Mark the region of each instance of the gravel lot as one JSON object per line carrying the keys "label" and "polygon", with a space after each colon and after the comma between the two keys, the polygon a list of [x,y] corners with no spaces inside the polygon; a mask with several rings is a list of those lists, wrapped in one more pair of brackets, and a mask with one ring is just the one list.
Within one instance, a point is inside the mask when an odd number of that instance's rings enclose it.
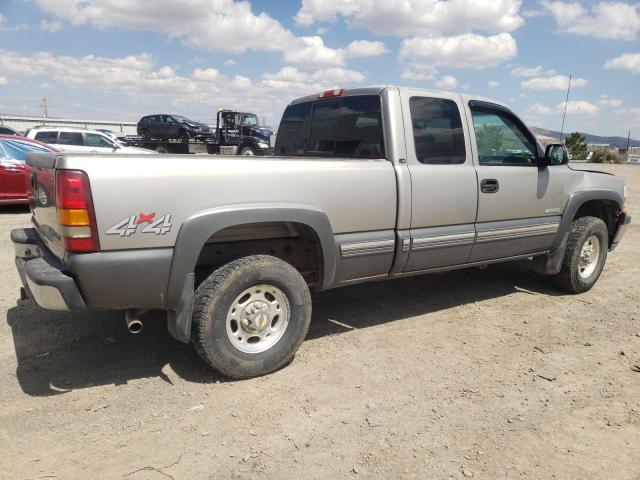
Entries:
{"label": "gravel lot", "polygon": [[532,273],[524,262],[340,289],[315,296],[312,329],[293,363],[280,372],[258,379],[231,383],[209,371],[189,346],[178,343],[168,335],[161,315],[149,315],[142,335],[128,335],[121,313],[59,313],[42,310],[30,301],[17,301],[19,284],[9,238],[10,229],[30,222],[25,208],[0,209],[0,308],[6,321],[0,323],[0,478],[5,479],[185,479],[256,478],[279,479],[390,478],[571,479],[640,479],[640,374],[630,369],[640,362],[640,260],[635,252],[640,250],[640,166],[610,166],[602,167],[625,178],[630,190],[630,210],[635,220],[620,247],[610,256],[601,279],[593,290],[580,296],[565,296],[546,278]]}

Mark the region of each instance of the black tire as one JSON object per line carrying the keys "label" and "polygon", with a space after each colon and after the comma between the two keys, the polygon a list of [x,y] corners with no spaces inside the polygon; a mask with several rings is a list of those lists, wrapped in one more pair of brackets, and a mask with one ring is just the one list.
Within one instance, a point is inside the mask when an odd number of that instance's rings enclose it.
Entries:
{"label": "black tire", "polygon": [[240,150],[240,155],[247,156],[255,156],[256,154],[256,150],[252,147],[243,147],[241,151]]}
{"label": "black tire", "polygon": [[151,136],[150,135],[150,131],[147,129],[142,129],[140,132],[141,137],[145,140],[147,141],[150,140]]}
{"label": "black tire", "polygon": [[[302,276],[293,266],[275,257],[264,255],[251,255],[228,263],[211,274],[200,284],[195,293],[192,327],[192,342],[199,355],[213,368],[229,378],[243,379],[264,375],[279,369],[290,362],[307,334],[311,318],[311,299],[308,287]],[[264,284],[270,285],[279,289],[286,297],[290,311],[289,320],[282,336],[268,349],[259,353],[245,353],[232,344],[227,333],[227,315],[238,296],[245,290],[251,287]]]}
{"label": "black tire", "polygon": [[[567,244],[560,273],[556,277],[557,284],[569,293],[582,293],[591,289],[598,279],[606,262],[609,240],[607,227],[601,219],[587,216],[576,219],[572,223],[569,232]],[[598,258],[594,270],[586,278],[580,275],[580,260],[583,247],[591,236],[597,237],[599,244]]]}
{"label": "black tire", "polygon": [[170,152],[167,146],[163,145],[160,145],[155,148],[155,151],[160,154],[166,154],[170,153]]}

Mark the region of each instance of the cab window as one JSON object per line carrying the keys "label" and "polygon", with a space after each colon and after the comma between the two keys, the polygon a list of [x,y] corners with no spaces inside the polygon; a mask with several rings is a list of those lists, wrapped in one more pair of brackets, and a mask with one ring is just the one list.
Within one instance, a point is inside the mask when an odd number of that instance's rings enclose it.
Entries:
{"label": "cab window", "polygon": [[479,165],[488,165],[532,166],[536,164],[536,148],[535,143],[523,126],[515,117],[507,112],[482,108],[471,107],[472,116],[478,153]]}
{"label": "cab window", "polygon": [[410,109],[416,155],[418,161],[425,164],[465,164],[466,158],[464,135],[460,113],[456,102],[448,99],[423,97],[410,97]]}
{"label": "cab window", "polygon": [[37,133],[36,132],[35,139],[44,143],[53,144],[57,143],[58,136],[58,132],[56,131],[41,131]]}
{"label": "cab window", "polygon": [[89,133],[85,133],[85,143],[87,146],[103,148],[114,148],[114,144],[104,136],[97,134]]}
{"label": "cab window", "polygon": [[62,145],[83,146],[84,144],[83,137],[81,132],[60,132],[58,143]]}
{"label": "cab window", "polygon": [[276,155],[312,155],[349,158],[385,158],[380,98],[376,95],[357,96],[323,99],[291,105],[285,110],[276,139]]}

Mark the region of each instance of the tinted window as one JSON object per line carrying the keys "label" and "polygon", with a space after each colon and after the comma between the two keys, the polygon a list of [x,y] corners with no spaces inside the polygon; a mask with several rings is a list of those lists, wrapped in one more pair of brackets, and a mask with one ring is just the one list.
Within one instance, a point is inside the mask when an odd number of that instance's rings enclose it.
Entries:
{"label": "tinted window", "polygon": [[11,135],[16,135],[16,131],[7,127],[0,127],[0,134]]}
{"label": "tinted window", "polygon": [[95,147],[110,148],[114,148],[114,144],[103,136],[98,134],[86,133],[85,136],[85,144],[88,146]]}
{"label": "tinted window", "polygon": [[44,143],[53,143],[53,144],[57,143],[58,132],[54,131],[42,131],[40,132],[39,132],[35,135],[35,139]]}
{"label": "tinted window", "polygon": [[342,101],[335,142],[335,155],[341,157],[364,158],[384,158],[384,146],[382,126],[380,100],[378,96],[354,96],[352,97],[345,97]]}
{"label": "tinted window", "polygon": [[517,165],[530,166],[536,164],[536,150],[534,142],[519,121],[514,117],[506,112],[482,109],[471,107],[480,165]]}
{"label": "tinted window", "polygon": [[62,145],[66,145],[83,146],[84,144],[82,136],[82,133],[78,132],[60,132],[58,143]]}
{"label": "tinted window", "polygon": [[418,97],[411,97],[410,102],[410,107],[416,156],[421,163],[430,164],[463,164],[466,159],[464,136],[459,109],[454,101],[446,99]]}
{"label": "tinted window", "polygon": [[385,158],[380,101],[379,96],[367,95],[339,98],[327,99],[297,104],[287,107],[282,119],[276,140],[276,153],[280,155],[320,155],[351,158]]}
{"label": "tinted window", "polygon": [[276,138],[276,154],[281,155],[304,155],[306,151],[306,142],[311,110],[313,102],[307,102],[288,106],[283,115]]}

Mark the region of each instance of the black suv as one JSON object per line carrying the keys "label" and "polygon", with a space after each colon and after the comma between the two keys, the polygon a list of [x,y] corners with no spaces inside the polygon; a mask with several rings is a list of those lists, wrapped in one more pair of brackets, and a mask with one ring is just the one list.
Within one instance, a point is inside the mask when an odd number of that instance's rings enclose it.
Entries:
{"label": "black suv", "polygon": [[199,138],[211,136],[213,133],[207,125],[193,121],[179,115],[167,114],[156,114],[142,117],[137,124],[137,133],[147,141],[153,138],[164,139],[180,139],[185,142],[188,142],[190,138]]}

